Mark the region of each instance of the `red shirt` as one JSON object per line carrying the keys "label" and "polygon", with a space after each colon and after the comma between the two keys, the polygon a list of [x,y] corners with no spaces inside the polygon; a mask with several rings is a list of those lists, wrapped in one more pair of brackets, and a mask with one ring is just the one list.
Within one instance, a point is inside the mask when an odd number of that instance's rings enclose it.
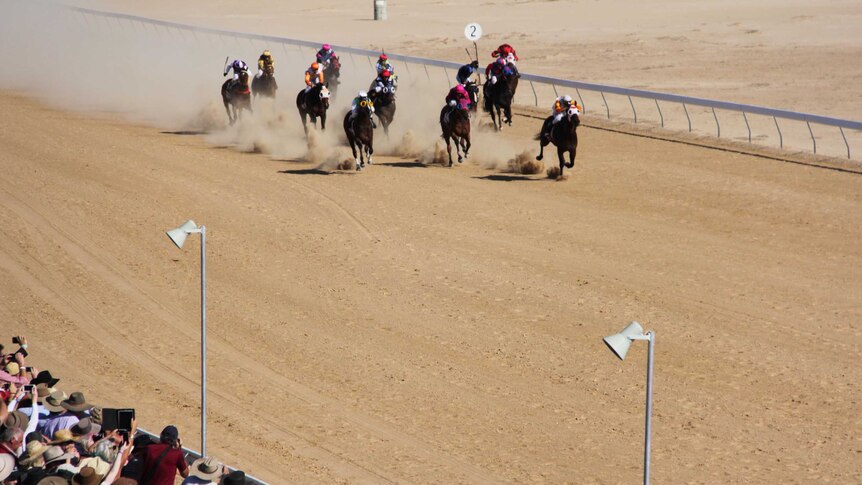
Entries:
{"label": "red shirt", "polygon": [[[182,450],[171,448],[164,457],[147,485],[173,485],[177,472],[183,473],[188,470],[188,466],[185,460]],[[144,471],[142,479],[152,473],[149,468],[154,467],[160,456],[169,445],[165,444],[154,444],[148,446],[144,466]]]}

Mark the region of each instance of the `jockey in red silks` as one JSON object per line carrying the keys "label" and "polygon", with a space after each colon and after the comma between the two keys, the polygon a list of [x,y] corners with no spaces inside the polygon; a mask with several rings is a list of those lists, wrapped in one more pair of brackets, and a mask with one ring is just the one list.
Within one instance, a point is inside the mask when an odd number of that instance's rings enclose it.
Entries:
{"label": "jockey in red silks", "polygon": [[507,44],[501,44],[496,50],[491,53],[491,56],[495,58],[499,57],[505,59],[509,62],[519,61],[519,58],[516,53],[514,49],[511,45]]}
{"label": "jockey in red silks", "polygon": [[470,99],[469,94],[464,86],[460,84],[456,84],[449,92],[446,98],[446,103],[450,106],[466,110],[470,108]]}

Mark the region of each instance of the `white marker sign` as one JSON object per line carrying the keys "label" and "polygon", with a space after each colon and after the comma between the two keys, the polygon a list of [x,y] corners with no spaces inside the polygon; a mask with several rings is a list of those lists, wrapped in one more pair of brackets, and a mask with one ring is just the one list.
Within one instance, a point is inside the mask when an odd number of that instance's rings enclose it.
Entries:
{"label": "white marker sign", "polygon": [[471,23],[466,26],[464,33],[468,41],[474,42],[478,41],[481,37],[483,32],[480,24],[476,23]]}

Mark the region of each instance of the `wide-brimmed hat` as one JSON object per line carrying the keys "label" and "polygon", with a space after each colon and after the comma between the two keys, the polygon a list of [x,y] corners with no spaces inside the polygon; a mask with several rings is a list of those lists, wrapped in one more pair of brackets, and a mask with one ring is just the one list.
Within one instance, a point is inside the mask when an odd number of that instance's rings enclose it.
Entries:
{"label": "wide-brimmed hat", "polygon": [[102,477],[99,476],[94,468],[89,466],[83,466],[77,474],[72,478],[72,483],[78,485],[98,485],[102,481]]}
{"label": "wide-brimmed hat", "polygon": [[225,476],[220,480],[220,485],[245,485],[245,473],[241,471],[237,470]]}
{"label": "wide-brimmed hat", "polygon": [[13,456],[5,453],[0,454],[0,480],[4,480],[10,476],[15,468],[15,460]]}
{"label": "wide-brimmed hat", "polygon": [[66,409],[60,404],[69,397],[64,392],[60,391],[55,391],[48,396],[44,400],[44,407],[51,412],[62,412]]}
{"label": "wide-brimmed hat", "polygon": [[25,454],[19,459],[19,463],[26,466],[31,464],[41,457],[49,447],[39,441],[32,441],[27,444]]}
{"label": "wide-brimmed hat", "polygon": [[43,454],[45,461],[46,465],[47,465],[68,459],[74,457],[75,455],[71,453],[65,453],[61,447],[57,446],[50,446]]}
{"label": "wide-brimmed hat", "polygon": [[25,414],[19,411],[15,410],[10,412],[7,416],[4,423],[6,427],[19,429],[24,432],[27,428],[29,423],[29,417]]}
{"label": "wide-brimmed hat", "polygon": [[94,406],[90,411],[90,417],[93,423],[97,424],[101,426],[102,422],[102,407]]}
{"label": "wide-brimmed hat", "polygon": [[20,370],[19,364],[16,362],[11,362],[6,365],[5,370],[8,374],[15,376],[19,374]]}
{"label": "wide-brimmed hat", "polygon": [[221,476],[223,472],[223,466],[214,456],[208,456],[207,457],[198,459],[193,462],[190,468],[190,475],[196,477],[207,480],[212,480]]}
{"label": "wide-brimmed hat", "polygon": [[87,417],[80,420],[76,424],[72,426],[70,430],[74,436],[84,436],[92,434],[97,434],[100,430],[100,426],[92,422],[91,418]]}
{"label": "wide-brimmed hat", "polygon": [[73,442],[75,441],[75,437],[70,429],[62,429],[55,431],[51,444],[58,445]]}
{"label": "wide-brimmed hat", "polygon": [[53,388],[59,382],[60,378],[54,378],[48,370],[44,370],[39,372],[36,377],[30,383],[35,385],[42,384],[46,384],[48,388]]}
{"label": "wide-brimmed hat", "polygon": [[68,399],[64,400],[60,404],[64,409],[75,412],[82,412],[87,410],[93,407],[93,405],[87,403],[83,393],[79,392],[73,392]]}
{"label": "wide-brimmed hat", "polygon": [[49,476],[40,480],[36,485],[68,485],[69,483],[68,479],[58,476]]}

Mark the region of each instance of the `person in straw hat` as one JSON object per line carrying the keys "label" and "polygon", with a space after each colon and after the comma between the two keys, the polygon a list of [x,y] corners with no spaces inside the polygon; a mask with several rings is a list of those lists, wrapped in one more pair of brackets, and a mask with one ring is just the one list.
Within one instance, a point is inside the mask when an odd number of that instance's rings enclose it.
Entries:
{"label": "person in straw hat", "polygon": [[[63,429],[70,429],[82,419],[88,416],[87,411],[94,406],[87,403],[83,393],[79,392],[74,392],[68,398],[61,401],[59,405],[64,411],[58,415],[50,417],[45,421],[40,429],[41,433],[46,436],[53,436],[56,431]],[[46,403],[51,401],[53,395],[46,398]],[[48,409],[54,409],[52,406]]]}
{"label": "person in straw hat", "polygon": [[188,477],[183,480],[182,485],[218,485],[218,481],[224,473],[224,466],[214,457],[208,456],[195,460],[191,465]]}
{"label": "person in straw hat", "polygon": [[72,485],[99,485],[102,481],[102,477],[97,474],[95,469],[88,466],[83,466],[78,473],[73,476],[72,481]]}

